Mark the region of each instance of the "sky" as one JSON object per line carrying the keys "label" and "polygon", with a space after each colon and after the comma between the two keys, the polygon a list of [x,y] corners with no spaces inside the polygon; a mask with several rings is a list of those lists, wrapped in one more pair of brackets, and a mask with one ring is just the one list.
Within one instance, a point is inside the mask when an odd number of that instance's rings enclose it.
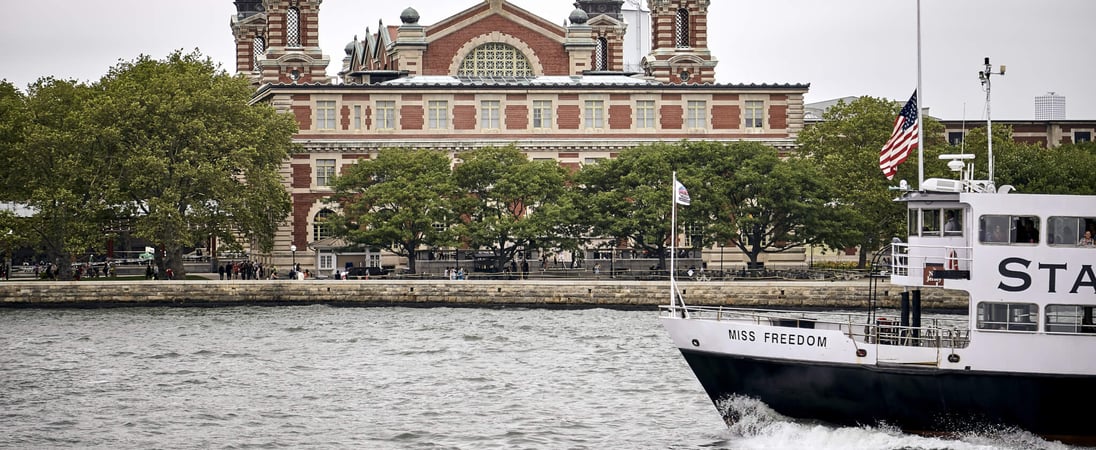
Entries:
{"label": "sky", "polygon": [[[1096,23],[1096,0],[920,0],[920,53],[918,49],[918,0],[712,0],[709,15],[709,47],[719,62],[716,73],[717,83],[811,84],[806,103],[863,95],[905,101],[912,94],[921,73],[922,99],[931,116],[948,120],[986,120],[986,95],[978,76],[989,56],[995,73],[1006,64],[1005,76],[991,75],[991,120],[1034,120],[1034,97],[1051,92],[1066,97],[1066,119],[1096,121],[1096,37],[1090,32]],[[104,1],[38,0],[8,1],[0,23],[0,76],[21,88],[44,76],[85,81],[99,80],[113,65],[145,54],[160,59],[177,49],[198,50],[231,72],[235,68],[235,49],[229,23],[236,10],[231,0],[110,0]],[[376,31],[381,20],[386,25],[400,25],[400,12],[410,5],[420,13],[420,23],[428,26],[483,0],[324,0],[320,15],[320,45],[330,59],[329,76],[340,69],[346,43],[369,30]],[[561,25],[574,8],[572,0],[508,0],[513,4]]]}

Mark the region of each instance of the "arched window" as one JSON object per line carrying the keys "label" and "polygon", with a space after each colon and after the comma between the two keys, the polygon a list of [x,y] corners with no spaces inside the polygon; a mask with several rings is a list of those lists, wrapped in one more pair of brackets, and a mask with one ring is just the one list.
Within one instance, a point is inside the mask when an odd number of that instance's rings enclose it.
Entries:
{"label": "arched window", "polygon": [[289,47],[301,47],[300,32],[300,10],[294,7],[290,7],[286,16],[286,45]]}
{"label": "arched window", "polygon": [[534,75],[533,71],[526,57],[516,48],[507,44],[497,43],[488,43],[475,48],[463,59],[458,70],[458,76],[467,77],[530,77]]}
{"label": "arched window", "polygon": [[608,70],[608,44],[607,39],[603,37],[599,37],[597,40],[597,44],[595,50],[595,70],[602,71]]}
{"label": "arched window", "polygon": [[677,11],[676,18],[676,29],[675,40],[677,48],[686,48],[690,47],[689,12],[686,8],[681,8]]}
{"label": "arched window", "polygon": [[253,40],[252,71],[260,71],[260,61],[265,54],[265,38],[261,37],[255,37]]}
{"label": "arched window", "polygon": [[332,224],[328,222],[329,218],[335,215],[334,211],[327,209],[323,209],[314,216],[313,223],[313,241],[318,241],[326,238],[333,237],[334,232],[334,228]]}

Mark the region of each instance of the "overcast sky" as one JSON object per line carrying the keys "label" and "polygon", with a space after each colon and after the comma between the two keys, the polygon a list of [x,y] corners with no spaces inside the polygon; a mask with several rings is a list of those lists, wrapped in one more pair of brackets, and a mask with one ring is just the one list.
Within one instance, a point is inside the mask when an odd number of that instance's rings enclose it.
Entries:
{"label": "overcast sky", "polygon": [[[995,69],[1007,64],[1006,75],[992,77],[992,118],[1002,120],[1034,120],[1034,97],[1052,91],[1066,97],[1067,119],[1096,120],[1096,35],[1096,0],[921,0],[923,101],[933,116],[951,120],[985,120],[985,94],[977,76],[988,56]],[[917,85],[917,0],[713,0],[710,9],[710,47],[719,61],[716,80],[721,83],[810,83],[807,103],[842,97],[865,95],[905,101]],[[160,59],[175,49],[199,50],[229,70],[234,70],[234,46],[228,20],[236,12],[231,0],[109,0],[105,1],[37,0],[7,2],[0,26],[1,77],[23,87],[44,75],[94,81],[120,60],[131,60],[143,53]],[[321,46],[332,62],[327,71],[332,75],[340,69],[344,45],[367,28],[376,32],[378,21],[398,26],[400,12],[409,5],[419,11],[422,24],[428,25],[477,4],[479,0],[325,0],[321,6]],[[514,4],[561,25],[573,9],[573,0],[509,0]]]}

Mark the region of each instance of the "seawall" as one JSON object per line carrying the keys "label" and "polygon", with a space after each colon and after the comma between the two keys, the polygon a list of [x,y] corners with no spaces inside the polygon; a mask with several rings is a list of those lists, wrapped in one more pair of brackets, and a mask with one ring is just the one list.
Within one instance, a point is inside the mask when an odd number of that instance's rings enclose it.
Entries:
{"label": "seawall", "polygon": [[[318,304],[345,306],[512,306],[578,308],[592,307],[650,309],[669,302],[668,282],[663,281],[568,280],[481,281],[418,280],[308,281],[277,280],[272,281],[152,281],[6,282],[0,283],[0,308],[27,307],[82,307],[87,308],[153,306],[305,305]],[[870,287],[868,280],[847,281],[744,281],[678,282],[679,287],[688,305],[721,305],[766,308],[861,308],[867,305]],[[963,294],[939,289],[922,290],[922,309],[966,309],[967,299]],[[897,309],[902,287],[881,282],[876,284],[878,306]]]}

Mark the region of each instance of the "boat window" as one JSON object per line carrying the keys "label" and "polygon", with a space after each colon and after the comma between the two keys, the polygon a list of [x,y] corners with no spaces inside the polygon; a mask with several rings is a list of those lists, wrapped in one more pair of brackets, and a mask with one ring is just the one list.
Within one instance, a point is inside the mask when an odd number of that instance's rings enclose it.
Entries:
{"label": "boat window", "polygon": [[1096,307],[1092,306],[1076,305],[1052,305],[1046,306],[1046,331],[1052,333],[1075,333],[1096,334],[1096,323],[1094,323],[1094,311]]}
{"label": "boat window", "polygon": [[1040,241],[1040,221],[1037,216],[984,215],[979,218],[980,242],[985,243],[1012,244],[1034,244]]}
{"label": "boat window", "polygon": [[915,209],[910,209],[908,212],[908,236],[920,236],[919,214],[919,210]]}
{"label": "boat window", "polygon": [[944,219],[943,231],[945,236],[962,236],[963,232],[963,217],[961,209],[945,209],[943,217]]}
{"label": "boat window", "polygon": [[977,329],[1020,331],[1036,331],[1038,322],[1038,308],[1037,304],[1021,303],[981,302],[978,304],[977,323]]}
{"label": "boat window", "polygon": [[941,224],[941,210],[937,209],[926,209],[921,210],[922,220],[921,227],[922,225],[922,236],[940,236]]}
{"label": "boat window", "polygon": [[[1048,218],[1048,233],[1047,241],[1049,245],[1064,247],[1081,247],[1096,248],[1096,242],[1092,241],[1093,236],[1096,236],[1096,217],[1081,217],[1057,216]],[[1089,233],[1089,237],[1084,236],[1086,231]]]}

